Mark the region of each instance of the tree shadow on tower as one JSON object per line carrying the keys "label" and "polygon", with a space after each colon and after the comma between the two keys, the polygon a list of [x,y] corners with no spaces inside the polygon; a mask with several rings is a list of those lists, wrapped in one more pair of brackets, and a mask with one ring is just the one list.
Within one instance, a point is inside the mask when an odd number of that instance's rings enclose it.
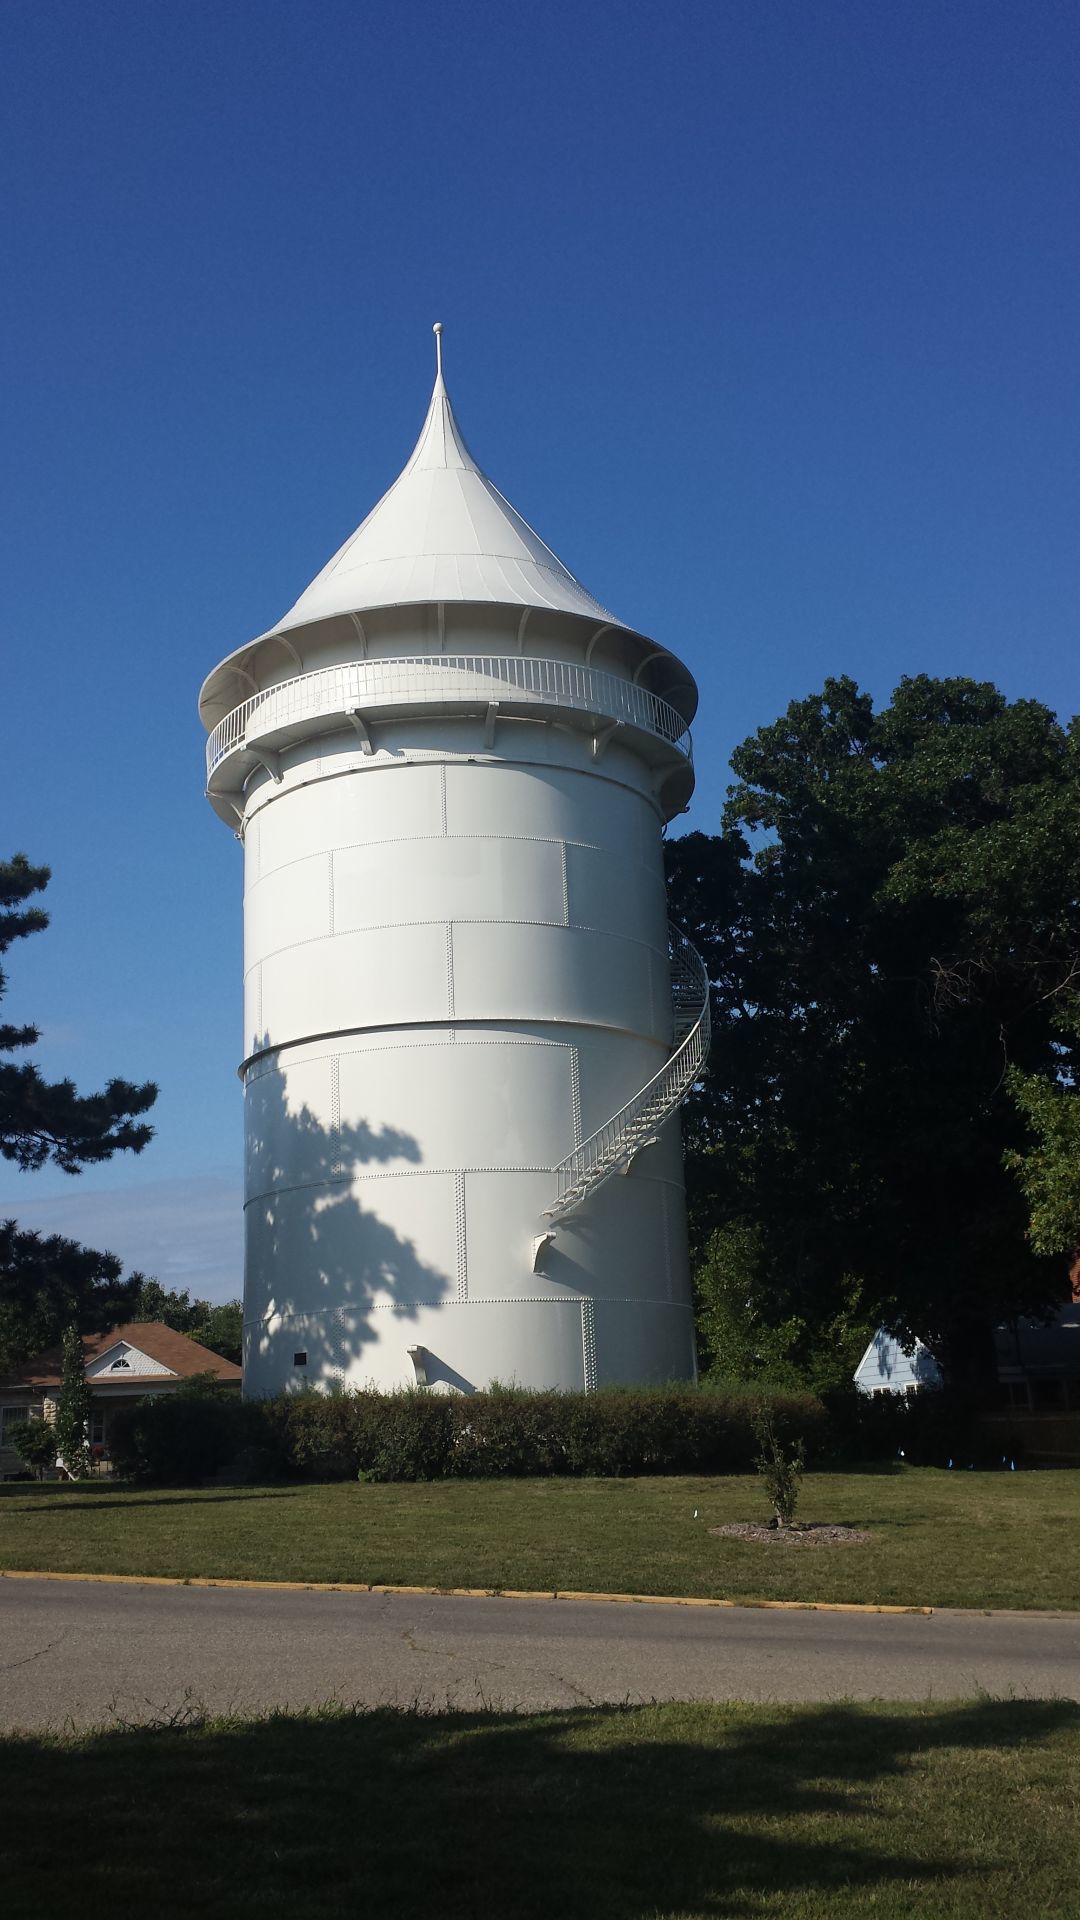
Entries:
{"label": "tree shadow on tower", "polygon": [[[457,1292],[453,1268],[454,1202],[452,1177],[433,1174],[424,1183],[423,1233],[440,1254],[438,1262],[422,1258],[413,1239],[393,1222],[415,1216],[415,1188],[401,1177],[419,1166],[423,1157],[417,1139],[397,1129],[337,1119],[333,1059],[304,1063],[291,1098],[288,1077],[278,1054],[268,1052],[255,1062],[246,1082],[245,1365],[247,1391],[256,1395],[291,1386],[409,1382],[410,1325],[422,1307],[438,1305]],[[307,1101],[325,1105],[325,1119]]]}

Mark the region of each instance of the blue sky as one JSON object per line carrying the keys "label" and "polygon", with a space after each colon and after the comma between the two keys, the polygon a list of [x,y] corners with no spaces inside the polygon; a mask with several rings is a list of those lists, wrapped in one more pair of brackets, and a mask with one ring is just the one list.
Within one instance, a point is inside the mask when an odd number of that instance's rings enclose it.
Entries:
{"label": "blue sky", "polygon": [[51,930],[11,953],[7,1014],[42,1024],[41,1065],[90,1089],[114,1072],[159,1080],[158,1138],[143,1155],[73,1179],[0,1170],[0,1206],[30,1224],[65,1230],[217,1298],[240,1284],[240,851],[203,800],[197,686],[219,657],[278,618],[400,469],[423,417],[432,373],[431,321],[444,320],[448,383],[469,444],[494,480],[600,599],[683,654],[702,685],[693,827],[716,828],[732,746],[830,673],[849,672],[883,698],[903,672],[972,673],[1072,714],[1077,698],[1080,225],[1080,16],[1071,2],[744,0],[670,6],[342,4],[337,0],[11,0],[0,12],[0,128],[4,712],[0,721],[0,844],[52,865]]}

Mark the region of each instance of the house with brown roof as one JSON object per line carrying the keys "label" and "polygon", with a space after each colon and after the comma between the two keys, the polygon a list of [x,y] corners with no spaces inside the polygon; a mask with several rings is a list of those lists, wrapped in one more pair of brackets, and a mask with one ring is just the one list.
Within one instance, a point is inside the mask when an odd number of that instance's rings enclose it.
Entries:
{"label": "house with brown roof", "polygon": [[[242,1369],[183,1334],[159,1322],[121,1324],[104,1333],[82,1336],[85,1376],[92,1404],[89,1438],[96,1458],[107,1460],[109,1421],[117,1409],[147,1396],[171,1393],[191,1377],[209,1374],[222,1385],[239,1393],[242,1383]],[[28,1361],[20,1368],[0,1378],[0,1480],[26,1471],[10,1440],[15,1427],[33,1416],[55,1421],[59,1399],[63,1350],[59,1345]]]}

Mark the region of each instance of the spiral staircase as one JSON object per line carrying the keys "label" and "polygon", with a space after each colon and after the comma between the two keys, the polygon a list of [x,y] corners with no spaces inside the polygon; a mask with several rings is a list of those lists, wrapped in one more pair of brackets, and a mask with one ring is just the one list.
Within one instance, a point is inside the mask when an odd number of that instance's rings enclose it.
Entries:
{"label": "spiral staircase", "polygon": [[566,1216],[614,1174],[627,1172],[636,1155],[655,1141],[663,1124],[682,1104],[704,1068],[710,1044],[710,999],[708,975],[703,960],[680,929],[669,923],[674,1032],[673,1051],[663,1066],[637,1094],[578,1147],[555,1169],[558,1183],[557,1197],[544,1216],[555,1221]]}

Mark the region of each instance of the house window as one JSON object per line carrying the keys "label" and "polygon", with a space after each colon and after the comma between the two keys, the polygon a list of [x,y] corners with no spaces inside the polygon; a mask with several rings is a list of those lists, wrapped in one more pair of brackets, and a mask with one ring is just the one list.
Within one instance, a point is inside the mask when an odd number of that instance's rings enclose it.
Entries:
{"label": "house window", "polygon": [[307,1350],[299,1350],[294,1352],[294,1357],[293,1364],[297,1367],[306,1367],[308,1358]]}
{"label": "house window", "polygon": [[90,1415],[88,1430],[91,1445],[95,1446],[104,1445],[105,1429],[105,1414],[104,1409],[93,1409]]}
{"label": "house window", "polygon": [[16,1427],[27,1422],[30,1416],[30,1409],[24,1405],[0,1407],[0,1444],[10,1444],[10,1436]]}
{"label": "house window", "polygon": [[130,1370],[130,1364],[127,1358],[121,1357],[111,1363],[110,1371],[125,1370]]}

